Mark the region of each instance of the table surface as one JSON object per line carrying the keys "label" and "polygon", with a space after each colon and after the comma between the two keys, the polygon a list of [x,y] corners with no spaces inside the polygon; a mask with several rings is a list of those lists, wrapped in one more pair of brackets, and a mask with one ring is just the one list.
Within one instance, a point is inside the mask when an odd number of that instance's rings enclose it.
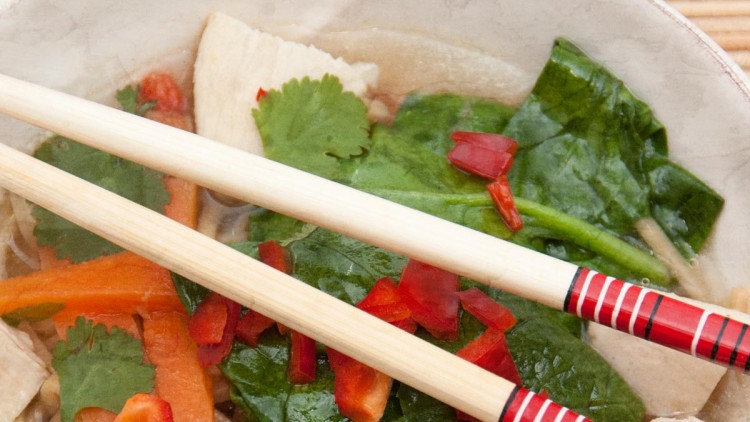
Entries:
{"label": "table surface", "polygon": [[740,66],[750,75],[750,0],[667,0],[671,5],[694,22],[699,27],[715,40],[721,47],[725,49]]}

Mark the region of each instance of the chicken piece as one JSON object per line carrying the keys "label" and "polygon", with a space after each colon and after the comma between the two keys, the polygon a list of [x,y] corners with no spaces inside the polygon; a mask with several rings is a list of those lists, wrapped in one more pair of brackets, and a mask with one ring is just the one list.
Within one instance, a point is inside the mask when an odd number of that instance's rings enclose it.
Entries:
{"label": "chicken piece", "polygon": [[327,73],[338,77],[345,91],[350,91],[363,99],[377,80],[378,68],[374,64],[358,63],[351,65],[342,60],[314,47],[284,40],[276,36],[256,30],[237,20],[221,13],[214,13],[210,18],[202,36],[195,65],[194,82],[194,96],[197,134],[204,136],[255,154],[262,154],[263,146],[251,112],[258,104],[256,97],[259,90],[277,89],[290,80],[307,76],[313,79],[319,79]]}
{"label": "chicken piece", "polygon": [[0,320],[0,387],[0,422],[12,421],[19,416],[36,395],[42,384],[49,375],[43,362],[34,354],[32,342],[28,335],[11,327]]}

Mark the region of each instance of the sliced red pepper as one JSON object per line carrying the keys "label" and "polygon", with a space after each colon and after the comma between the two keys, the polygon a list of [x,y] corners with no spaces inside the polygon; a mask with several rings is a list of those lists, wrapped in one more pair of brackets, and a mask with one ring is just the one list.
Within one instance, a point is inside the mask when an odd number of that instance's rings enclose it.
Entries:
{"label": "sliced red pepper", "polygon": [[388,277],[383,277],[377,281],[366,297],[356,305],[357,307],[381,319],[407,331],[412,333],[416,331],[416,324],[411,317],[411,311],[403,301],[399,293],[397,284]]}
{"label": "sliced red pepper", "polygon": [[308,337],[295,331],[291,331],[290,335],[291,339],[290,358],[288,370],[288,377],[290,382],[294,384],[307,384],[311,383],[315,380],[317,360],[315,340]]}
{"label": "sliced red pepper", "polygon": [[492,180],[496,179],[500,175],[506,174],[513,162],[513,157],[510,153],[503,151],[496,151],[466,142],[459,142],[452,148],[447,157],[452,164],[460,169],[475,175]]}
{"label": "sliced red pepper", "polygon": [[380,420],[384,413],[390,392],[392,381],[390,377],[341,353],[329,348],[327,352],[330,364],[334,374],[334,397],[341,414],[356,422],[375,422]]}
{"label": "sliced red pepper", "polygon": [[287,274],[291,274],[291,261],[287,250],[275,241],[267,241],[259,244],[258,249],[259,258],[261,262]]}
{"label": "sliced red pepper", "polygon": [[[287,274],[292,274],[292,265],[290,256],[288,250],[283,247],[275,241],[267,241],[259,244],[259,257],[260,261],[278,270]],[[285,334],[290,330],[285,326],[283,324],[277,323],[278,330],[281,334]]]}
{"label": "sliced red pepper", "polygon": [[171,74],[167,73],[153,73],[148,75],[142,80],[138,98],[139,103],[155,102],[154,110],[183,113],[187,111],[188,105],[187,100],[180,86]]}
{"label": "sliced red pepper", "polygon": [[478,319],[489,328],[493,328],[501,332],[505,332],[515,324],[516,320],[513,314],[509,310],[492,299],[479,289],[475,287],[457,293],[463,308]]}
{"label": "sliced red pepper", "polygon": [[219,342],[208,344],[199,344],[197,352],[198,360],[202,367],[206,367],[220,363],[231,351],[235,336],[237,326],[240,318],[241,311],[241,307],[238,303],[213,292],[203,301],[209,301],[219,300],[210,296],[217,295],[223,302],[226,309],[226,322],[223,328],[221,339]]}
{"label": "sliced red pepper", "polygon": [[259,338],[262,333],[269,328],[274,325],[275,321],[253,310],[248,310],[246,314],[240,319],[236,329],[236,336],[238,340],[252,347],[257,347],[259,343]]}
{"label": "sliced red pepper", "polygon": [[504,333],[498,330],[489,327],[484,333],[469,343],[456,353],[458,356],[508,380],[518,385],[522,385],[522,381],[512,357],[508,348]]}
{"label": "sliced red pepper", "polygon": [[138,393],[128,399],[120,412],[113,422],[173,422],[173,414],[170,404],[166,401],[154,395],[142,393]]}
{"label": "sliced red pepper", "polygon": [[513,231],[520,231],[523,227],[523,221],[516,207],[508,180],[504,175],[502,175],[486,187],[489,192],[497,209],[508,228]]}
{"label": "sliced red pepper", "polygon": [[459,282],[457,275],[427,264],[411,259],[403,270],[398,288],[399,294],[412,313],[412,318],[435,337],[442,340],[452,341],[458,339],[458,320],[459,302],[457,293]]}
{"label": "sliced red pepper", "polygon": [[514,155],[517,150],[518,144],[514,139],[498,134],[477,132],[459,131],[455,131],[450,134],[452,140],[455,142],[463,142],[468,143],[488,149],[501,152],[506,152],[512,155]]}
{"label": "sliced red pepper", "polygon": [[228,313],[226,302],[222,296],[218,294],[212,293],[200,302],[189,322],[189,333],[191,337],[198,345],[213,344],[221,342],[224,333],[224,329],[227,323]]}
{"label": "sliced red pepper", "polygon": [[259,88],[256,94],[256,101],[258,102],[265,97],[268,93],[266,90],[261,87],[262,88]]}

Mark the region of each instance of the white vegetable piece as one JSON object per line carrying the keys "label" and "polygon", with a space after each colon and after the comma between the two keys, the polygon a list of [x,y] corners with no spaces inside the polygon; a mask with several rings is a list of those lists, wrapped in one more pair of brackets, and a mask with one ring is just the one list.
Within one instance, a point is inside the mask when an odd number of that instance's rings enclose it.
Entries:
{"label": "white vegetable piece", "polygon": [[9,326],[0,320],[0,422],[12,421],[22,412],[35,396],[42,384],[49,375],[44,364],[34,353],[31,339],[24,333]]}
{"label": "white vegetable piece", "polygon": [[221,13],[214,13],[210,18],[202,36],[195,65],[194,90],[196,126],[198,134],[256,154],[262,154],[263,149],[261,140],[251,112],[258,104],[256,97],[259,87],[265,90],[277,89],[290,80],[307,76],[313,79],[319,79],[327,73],[337,76],[345,89],[362,98],[377,81],[378,69],[374,64],[360,63],[350,65],[344,61],[314,47],[284,40],[276,36],[256,30],[237,20]]}
{"label": "white vegetable piece", "polygon": [[691,416],[687,418],[678,418],[680,419],[662,417],[651,420],[651,422],[702,422],[702,420],[692,416]]}

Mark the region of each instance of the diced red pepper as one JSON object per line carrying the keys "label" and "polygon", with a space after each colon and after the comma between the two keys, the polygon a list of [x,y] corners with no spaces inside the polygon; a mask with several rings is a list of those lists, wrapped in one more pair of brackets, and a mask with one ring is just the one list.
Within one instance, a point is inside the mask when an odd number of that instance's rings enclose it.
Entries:
{"label": "diced red pepper", "polygon": [[459,131],[455,131],[450,134],[452,140],[455,142],[463,142],[468,143],[488,149],[501,152],[506,152],[512,155],[514,155],[517,150],[518,144],[514,139],[498,134],[477,132]]}
{"label": "diced red pepper", "polygon": [[[204,367],[206,367],[220,363],[231,351],[235,336],[236,329],[240,318],[241,307],[238,303],[213,292],[203,301],[213,301],[218,300],[222,301],[226,309],[226,322],[223,327],[220,341],[215,343],[198,345],[197,355],[199,363]],[[215,294],[219,298],[212,298]]]}
{"label": "diced red pepper", "polygon": [[191,337],[198,345],[213,344],[221,342],[227,322],[228,314],[228,310],[226,302],[222,296],[218,294],[212,293],[207,296],[197,307],[189,322],[189,333]]}
{"label": "diced red pepper", "polygon": [[141,393],[138,393],[127,400],[124,406],[114,421],[117,422],[173,422],[173,414],[170,404],[166,401],[154,395]]}
{"label": "diced red pepper", "polygon": [[288,377],[290,382],[296,384],[307,384],[311,383],[315,380],[317,360],[315,340],[308,337],[295,331],[290,331],[291,342],[290,357],[288,371]]}
{"label": "diced red pepper", "polygon": [[259,244],[258,248],[259,258],[261,262],[287,274],[291,274],[291,261],[287,250],[275,241],[267,241]]}
{"label": "diced red pepper", "polygon": [[268,93],[266,90],[261,87],[262,88],[259,88],[256,94],[256,101],[258,102],[265,97]]}
{"label": "diced red pepper", "polygon": [[515,324],[516,320],[512,313],[505,307],[496,302],[476,287],[474,287],[457,293],[463,308],[478,319],[489,328],[493,328],[501,332],[505,332]]}
{"label": "diced red pepper", "polygon": [[273,325],[275,321],[259,313],[249,309],[246,314],[240,319],[236,329],[236,336],[238,340],[252,347],[257,347],[259,343],[259,338],[262,333]]}
{"label": "diced red pepper", "polygon": [[508,380],[521,386],[522,381],[516,367],[507,345],[504,333],[498,330],[489,327],[485,332],[457,352],[458,356]]}
{"label": "diced red pepper", "polygon": [[[260,261],[278,270],[287,274],[291,274],[292,268],[291,258],[287,249],[283,247],[275,241],[267,241],[259,244],[259,257]],[[278,330],[281,334],[285,334],[290,330],[285,326],[283,324],[277,323]]]}
{"label": "diced red pepper", "polygon": [[459,142],[452,148],[447,157],[452,164],[460,169],[478,176],[492,180],[496,179],[500,175],[506,174],[513,162],[513,157],[510,153],[503,151],[496,151],[466,142]]}
{"label": "diced red pepper", "polygon": [[497,209],[508,228],[513,231],[520,231],[523,227],[523,221],[516,207],[508,180],[504,175],[502,175],[486,187],[489,192]]}
{"label": "diced red pepper", "polygon": [[366,297],[356,305],[357,307],[385,321],[393,324],[409,332],[413,333],[416,329],[416,324],[411,317],[411,311],[403,301],[399,293],[397,284],[388,277],[383,277],[377,281]]}
{"label": "diced red pepper", "polygon": [[139,103],[156,102],[153,110],[164,111],[169,111],[183,113],[187,111],[188,105],[187,100],[181,88],[172,75],[168,73],[157,73],[150,73],[142,80],[138,98]]}
{"label": "diced red pepper", "polygon": [[459,282],[457,275],[424,263],[411,259],[403,270],[398,288],[399,294],[412,313],[412,318],[435,337],[442,340],[452,341],[458,339],[458,320],[459,302],[457,293]]}
{"label": "diced red pepper", "polygon": [[330,364],[334,374],[334,397],[341,414],[356,422],[375,422],[380,420],[384,413],[390,392],[392,381],[390,377],[341,353],[329,348],[327,352]]}

